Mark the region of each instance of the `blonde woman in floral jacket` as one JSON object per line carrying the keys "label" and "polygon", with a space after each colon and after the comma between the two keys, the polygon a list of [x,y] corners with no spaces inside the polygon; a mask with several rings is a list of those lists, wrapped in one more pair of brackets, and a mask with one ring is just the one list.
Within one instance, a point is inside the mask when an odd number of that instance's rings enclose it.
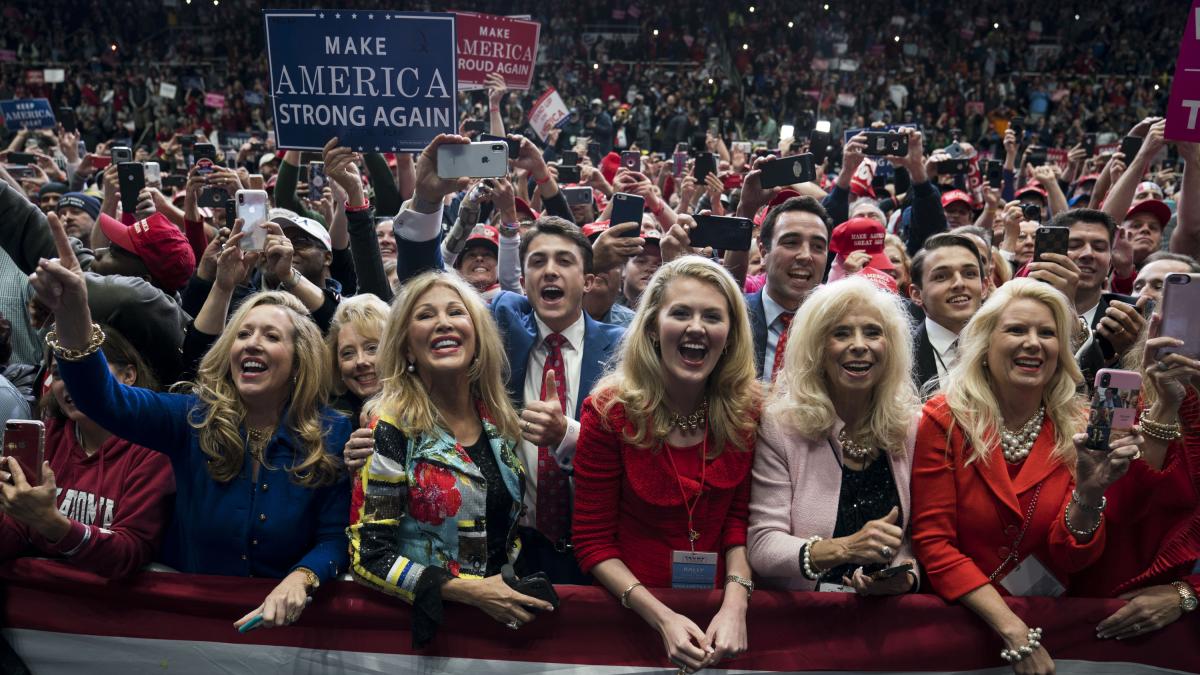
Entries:
{"label": "blonde woman in floral jacket", "polygon": [[418,647],[430,641],[441,621],[443,599],[472,605],[515,630],[535,617],[533,612],[553,610],[551,604],[516,592],[502,581],[500,568],[515,561],[521,546],[515,534],[523,497],[523,469],[514,451],[519,435],[519,421],[503,387],[507,365],[498,332],[477,292],[455,276],[431,271],[409,281],[393,305],[384,331],[377,368],[384,388],[366,407],[373,420],[373,452],[360,472],[360,486],[354,497],[350,538],[352,571],[359,582],[410,602],[414,605],[413,642]]}

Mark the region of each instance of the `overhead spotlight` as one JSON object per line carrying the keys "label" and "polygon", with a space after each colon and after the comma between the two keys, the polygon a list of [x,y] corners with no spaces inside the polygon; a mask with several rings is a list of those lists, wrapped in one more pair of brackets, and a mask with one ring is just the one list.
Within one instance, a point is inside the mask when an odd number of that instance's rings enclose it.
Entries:
{"label": "overhead spotlight", "polygon": [[600,69],[599,68],[599,64],[598,63],[594,63],[593,65],[593,69],[596,70]]}
{"label": "overhead spotlight", "polygon": [[1000,26],[998,22],[994,22],[993,27],[995,29],[999,29]]}
{"label": "overhead spotlight", "polygon": [[794,23],[793,21],[789,21],[787,25],[789,29],[790,28],[794,28]]}
{"label": "overhead spotlight", "polygon": [[658,29],[654,29],[652,32],[653,35],[657,37],[659,35],[659,31]]}
{"label": "overhead spotlight", "polygon": [[894,41],[898,43],[899,43],[901,39],[900,36],[896,35],[898,36],[894,36]]}
{"label": "overhead spotlight", "polygon": [[749,45],[747,43],[743,43],[742,47],[744,51],[749,49]]}
{"label": "overhead spotlight", "polygon": [[118,47],[116,43],[112,43],[110,46],[111,51],[113,51],[113,52],[117,51]]}
{"label": "overhead spotlight", "polygon": [[829,4],[825,4],[824,3],[823,8],[825,11],[829,11],[830,7]]}
{"label": "overhead spotlight", "polygon": [[749,8],[749,13],[754,13],[755,11],[755,6],[751,5]]}

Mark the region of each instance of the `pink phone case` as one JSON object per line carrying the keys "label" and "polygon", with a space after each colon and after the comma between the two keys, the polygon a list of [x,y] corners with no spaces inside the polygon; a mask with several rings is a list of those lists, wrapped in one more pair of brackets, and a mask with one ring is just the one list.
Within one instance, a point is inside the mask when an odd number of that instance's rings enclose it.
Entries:
{"label": "pink phone case", "polygon": [[1111,430],[1128,430],[1133,427],[1142,383],[1141,375],[1137,372],[1112,369],[1103,369],[1096,373],[1095,384],[1095,392],[1092,399],[1089,426],[1105,426]]}
{"label": "pink phone case", "polygon": [[1161,349],[1160,353],[1180,353],[1193,358],[1200,358],[1200,274],[1171,273],[1167,276],[1164,286],[1161,312],[1162,320],[1159,334],[1180,339],[1184,342],[1184,346]]}

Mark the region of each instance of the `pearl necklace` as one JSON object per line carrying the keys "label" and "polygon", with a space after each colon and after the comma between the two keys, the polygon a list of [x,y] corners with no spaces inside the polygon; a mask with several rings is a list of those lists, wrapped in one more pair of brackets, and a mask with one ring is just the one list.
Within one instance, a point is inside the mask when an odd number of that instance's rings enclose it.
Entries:
{"label": "pearl necklace", "polygon": [[1035,441],[1040,433],[1045,411],[1044,405],[1039,407],[1038,411],[1017,431],[1007,431],[1001,418],[1000,442],[1006,461],[1015,464],[1020,463],[1028,456]]}
{"label": "pearl necklace", "polygon": [[704,399],[699,408],[690,414],[685,416],[672,412],[668,423],[669,427],[674,427],[678,428],[683,432],[698,430],[705,422],[708,409],[708,404],[707,399]]}
{"label": "pearl necklace", "polygon": [[871,452],[872,448],[866,445],[860,444],[851,438],[844,428],[838,433],[838,441],[845,456],[857,462],[862,462],[867,459]]}

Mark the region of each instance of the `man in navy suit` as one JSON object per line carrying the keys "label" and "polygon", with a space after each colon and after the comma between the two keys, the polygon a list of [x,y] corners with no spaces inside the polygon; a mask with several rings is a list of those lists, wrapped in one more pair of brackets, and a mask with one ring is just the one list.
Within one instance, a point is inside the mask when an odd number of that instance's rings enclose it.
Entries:
{"label": "man in navy suit", "polygon": [[914,333],[914,381],[919,390],[936,378],[943,377],[956,360],[958,352],[958,335],[981,306],[985,291],[984,266],[980,252],[972,238],[956,233],[941,233],[930,237],[911,262],[911,280],[909,292],[912,299],[924,312],[924,318]]}
{"label": "man in navy suit", "polygon": [[[790,197],[771,209],[762,223],[759,244],[766,275],[766,284],[762,289],[746,296],[754,342],[756,367],[760,380],[773,381],[774,370],[786,347],[786,336],[792,318],[805,297],[822,282],[826,270],[830,232],[830,220],[825,210],[817,200],[808,196]],[[748,177],[746,183],[758,179]]]}
{"label": "man in navy suit", "polygon": [[[504,290],[495,296],[491,304],[511,368],[508,389],[521,413],[523,439],[517,448],[525,468],[526,489],[519,533],[523,544],[521,571],[545,571],[554,583],[591,583],[579,570],[571,549],[569,528],[571,499],[569,479],[578,431],[581,405],[619,345],[624,329],[595,321],[583,311],[583,296],[592,283],[592,250],[590,242],[574,224],[551,215],[537,219],[521,238],[520,255],[524,295]],[[438,250],[444,196],[465,188],[470,179],[444,179],[437,177],[437,147],[443,143],[466,143],[465,138],[442,135],[423,151],[416,165],[416,186],[413,201],[394,219],[397,243],[397,276],[401,283],[422,271],[443,266]]]}

